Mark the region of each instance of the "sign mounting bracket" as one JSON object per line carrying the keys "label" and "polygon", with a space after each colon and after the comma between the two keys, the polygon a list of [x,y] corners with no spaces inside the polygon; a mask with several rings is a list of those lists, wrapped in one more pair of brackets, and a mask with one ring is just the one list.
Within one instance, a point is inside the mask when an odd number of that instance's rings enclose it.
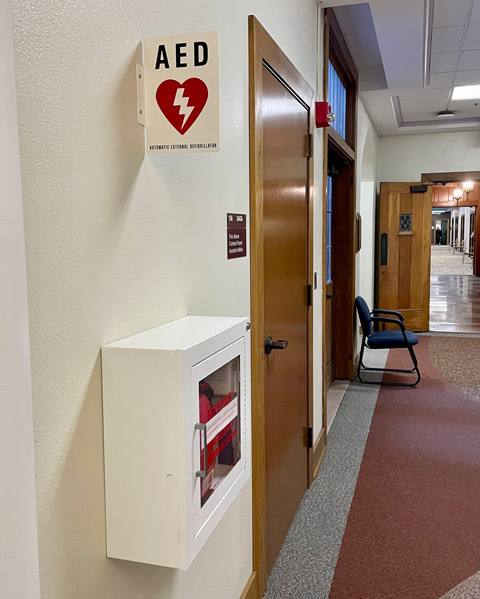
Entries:
{"label": "sign mounting bracket", "polygon": [[137,94],[137,122],[141,125],[146,126],[145,103],[145,66],[137,63],[136,66],[136,84]]}

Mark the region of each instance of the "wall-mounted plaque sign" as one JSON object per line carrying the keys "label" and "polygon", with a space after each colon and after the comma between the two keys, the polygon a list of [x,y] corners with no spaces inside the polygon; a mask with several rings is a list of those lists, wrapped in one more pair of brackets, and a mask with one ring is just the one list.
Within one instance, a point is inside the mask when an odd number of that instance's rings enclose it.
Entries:
{"label": "wall-mounted plaque sign", "polygon": [[173,36],[157,37],[144,40],[143,45],[144,65],[137,65],[138,101],[138,121],[146,127],[147,152],[154,153],[210,152],[219,150],[219,79],[218,34],[213,32]]}
{"label": "wall-mounted plaque sign", "polygon": [[247,256],[246,241],[246,214],[239,214],[227,213],[227,259],[242,257]]}

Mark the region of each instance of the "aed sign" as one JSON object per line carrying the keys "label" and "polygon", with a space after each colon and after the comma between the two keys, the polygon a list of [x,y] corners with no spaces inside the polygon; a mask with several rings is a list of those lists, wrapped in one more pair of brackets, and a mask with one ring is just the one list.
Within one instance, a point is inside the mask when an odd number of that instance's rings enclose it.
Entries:
{"label": "aed sign", "polygon": [[144,66],[138,75],[141,84],[142,78],[144,88],[139,94],[140,99],[144,93],[146,140],[148,153],[161,153],[210,152],[219,151],[219,78],[218,33],[203,33],[150,38],[143,41]]}

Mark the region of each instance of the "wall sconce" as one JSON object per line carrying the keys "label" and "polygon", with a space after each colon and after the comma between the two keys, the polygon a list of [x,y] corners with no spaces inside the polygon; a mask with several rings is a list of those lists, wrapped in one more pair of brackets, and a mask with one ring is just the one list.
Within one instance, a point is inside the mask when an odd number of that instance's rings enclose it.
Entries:
{"label": "wall sconce", "polygon": [[463,184],[463,190],[465,193],[467,197],[467,202],[468,200],[469,194],[473,191],[473,187],[474,185],[473,181],[465,181]]}
{"label": "wall sconce", "polygon": [[461,200],[463,196],[463,193],[461,189],[460,188],[456,188],[453,192],[453,199],[456,200],[458,206],[459,199],[460,200]]}

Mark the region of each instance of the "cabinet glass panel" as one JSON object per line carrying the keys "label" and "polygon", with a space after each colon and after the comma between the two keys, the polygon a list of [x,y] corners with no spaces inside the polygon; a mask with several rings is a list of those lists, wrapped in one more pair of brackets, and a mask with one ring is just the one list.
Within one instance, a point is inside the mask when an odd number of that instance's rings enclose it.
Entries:
{"label": "cabinet glass panel", "polygon": [[[203,472],[201,480],[201,508],[207,503],[217,488],[241,458],[241,449],[240,412],[241,400],[240,371],[241,367],[239,355],[198,382],[199,417],[200,423],[206,425],[206,431],[200,435],[200,467]],[[204,444],[205,436],[207,441],[206,448]]]}

